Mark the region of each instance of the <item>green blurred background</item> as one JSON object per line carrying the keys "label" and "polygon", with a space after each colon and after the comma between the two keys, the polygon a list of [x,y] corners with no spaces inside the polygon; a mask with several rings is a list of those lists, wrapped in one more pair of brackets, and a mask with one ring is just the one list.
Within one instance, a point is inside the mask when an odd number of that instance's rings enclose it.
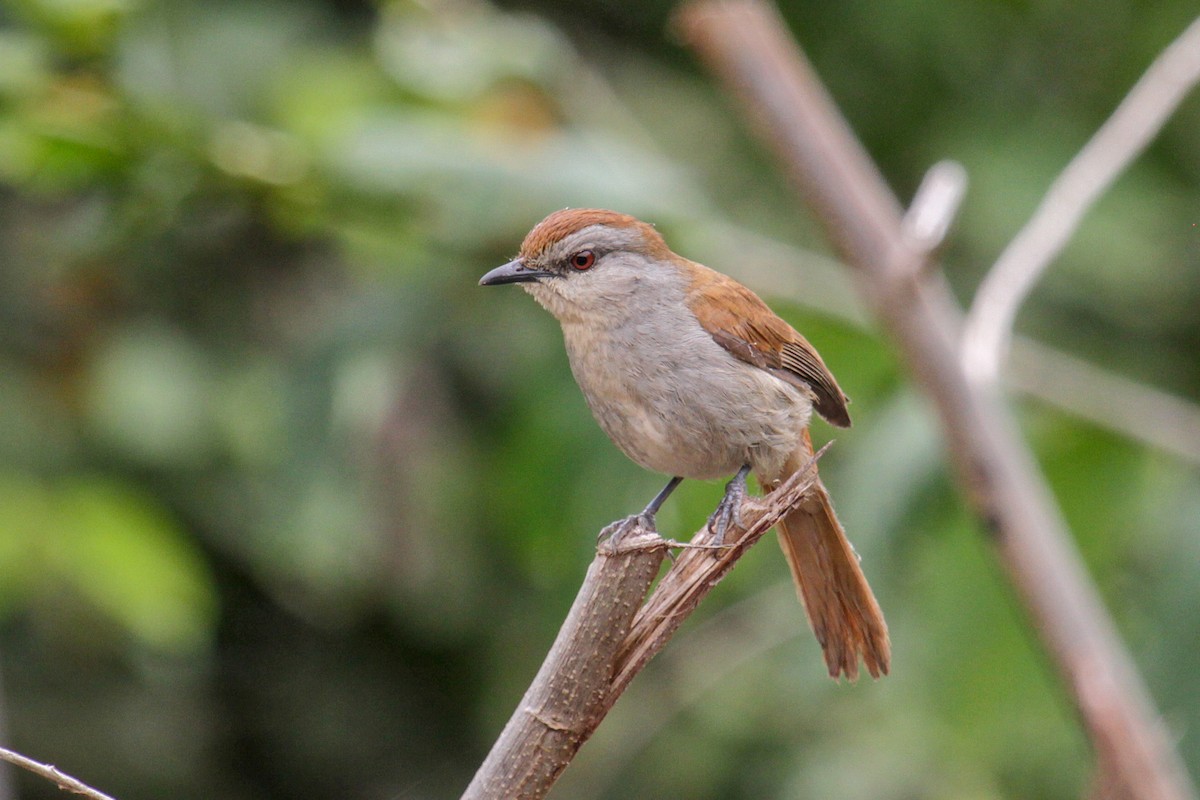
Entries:
{"label": "green blurred background", "polygon": [[[525,231],[551,209],[583,205],[613,207],[655,221],[677,250],[749,282],[816,344],[854,402],[855,427],[839,434],[822,468],[892,626],[894,675],[849,686],[829,682],[774,543],[757,547],[641,677],[564,776],[555,796],[577,798],[1079,798],[1090,784],[1092,757],[1034,636],[947,475],[934,420],[864,313],[813,225],[726,100],[668,30],[671,2],[368,2],[360,0],[3,0],[0,16],[0,741],[127,800],[142,798],[437,798],[458,796],[533,675],[580,582],[601,525],[641,507],[662,482],[624,459],[594,425],[570,377],[556,323],[519,290],[477,289],[477,276],[514,253]],[[1055,175],[1196,10],[1194,1],[809,3],[789,2],[783,11],[853,125],[904,199],[933,160],[957,158],[973,179],[945,269],[965,299]],[[1105,598],[1194,774],[1200,770],[1200,441],[1166,452],[1039,399],[1020,397],[1018,412]],[[1020,331],[1137,383],[1200,402],[1200,102],[1194,96],[1096,210],[1020,316]],[[664,532],[684,536],[702,522],[722,491],[720,482],[687,484],[659,517]],[[1083,381],[1059,387],[1053,388],[1145,418],[1141,405]],[[7,774],[0,797],[59,797],[44,781]]]}

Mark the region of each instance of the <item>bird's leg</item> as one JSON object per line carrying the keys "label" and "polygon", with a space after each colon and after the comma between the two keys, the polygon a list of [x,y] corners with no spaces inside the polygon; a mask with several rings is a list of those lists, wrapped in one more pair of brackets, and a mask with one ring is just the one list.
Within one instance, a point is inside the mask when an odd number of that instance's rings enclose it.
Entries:
{"label": "bird's leg", "polygon": [[615,547],[623,537],[639,524],[648,531],[656,532],[655,516],[661,506],[682,481],[682,477],[676,477],[672,478],[664,487],[650,502],[641,513],[624,518],[605,527],[600,533],[597,539],[598,543],[608,540],[610,546]]}
{"label": "bird's leg", "polygon": [[740,508],[748,493],[746,482],[748,473],[752,467],[748,464],[744,464],[726,486],[725,494],[708,521],[708,526],[713,533],[713,544],[719,546],[724,543],[725,536],[730,527],[742,527]]}

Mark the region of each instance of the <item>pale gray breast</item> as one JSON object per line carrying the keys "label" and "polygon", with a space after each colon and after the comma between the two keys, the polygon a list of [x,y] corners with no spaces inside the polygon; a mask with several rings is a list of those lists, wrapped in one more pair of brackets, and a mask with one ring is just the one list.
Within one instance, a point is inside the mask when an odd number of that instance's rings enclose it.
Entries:
{"label": "pale gray breast", "polygon": [[655,286],[656,291],[635,293],[627,306],[611,316],[617,325],[563,322],[564,336],[573,371],[599,424],[627,456],[642,466],[663,473],[703,479],[727,476],[749,461],[759,471],[774,474],[794,448],[811,412],[811,402],[793,387],[763,371],[731,357],[698,323],[672,286]]}

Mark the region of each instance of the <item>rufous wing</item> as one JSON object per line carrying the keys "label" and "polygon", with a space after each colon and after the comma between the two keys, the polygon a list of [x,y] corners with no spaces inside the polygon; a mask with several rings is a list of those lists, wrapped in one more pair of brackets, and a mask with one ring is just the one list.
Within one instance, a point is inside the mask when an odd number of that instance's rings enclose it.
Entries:
{"label": "rufous wing", "polygon": [[689,307],[716,342],[737,358],[768,371],[809,394],[818,413],[832,424],[846,428],[851,424],[847,407],[848,401],[818,353],[804,337],[776,314],[753,292],[733,279],[699,264],[690,264],[693,279],[687,299]]}

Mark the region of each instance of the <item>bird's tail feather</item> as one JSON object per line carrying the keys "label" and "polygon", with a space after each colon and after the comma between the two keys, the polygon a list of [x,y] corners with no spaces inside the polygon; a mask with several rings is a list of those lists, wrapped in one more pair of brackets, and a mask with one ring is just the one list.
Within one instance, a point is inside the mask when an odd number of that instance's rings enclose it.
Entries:
{"label": "bird's tail feather", "polygon": [[[857,678],[860,657],[873,678],[888,673],[890,659],[890,642],[884,617],[858,562],[858,558],[834,512],[828,493],[818,478],[812,489],[778,525],[779,540],[813,631],[822,647],[830,675],[835,678],[844,673],[851,681]],[[764,486],[773,487],[806,464],[812,456],[811,442],[806,431],[799,447],[777,480],[760,481]]]}

